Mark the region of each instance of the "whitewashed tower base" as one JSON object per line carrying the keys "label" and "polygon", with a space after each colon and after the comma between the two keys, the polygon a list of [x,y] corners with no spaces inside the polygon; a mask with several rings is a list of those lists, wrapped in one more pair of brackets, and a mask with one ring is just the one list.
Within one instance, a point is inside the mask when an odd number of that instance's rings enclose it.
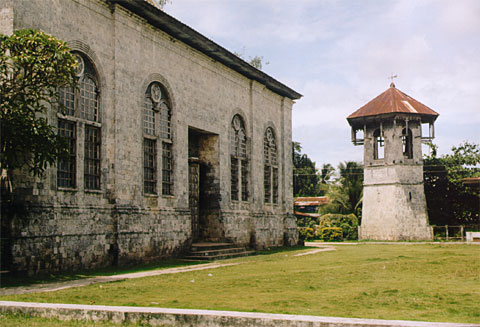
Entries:
{"label": "whitewashed tower base", "polygon": [[[428,223],[428,218],[423,180],[422,142],[430,142],[433,137],[433,123],[438,116],[436,112],[398,90],[393,83],[389,89],[349,116],[347,120],[352,127],[352,140],[355,145],[364,145],[364,182],[362,220],[359,230],[359,240],[387,240],[391,241],[408,240],[430,240],[434,238],[432,228]],[[422,136],[422,124],[429,124],[429,132],[428,136]]]}

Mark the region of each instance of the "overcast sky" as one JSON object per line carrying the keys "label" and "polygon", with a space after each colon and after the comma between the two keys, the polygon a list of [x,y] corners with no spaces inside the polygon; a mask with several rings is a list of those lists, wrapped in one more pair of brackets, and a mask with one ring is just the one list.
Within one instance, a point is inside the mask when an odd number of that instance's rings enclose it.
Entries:
{"label": "overcast sky", "polygon": [[389,87],[391,73],[399,75],[395,82],[398,89],[440,113],[436,123],[436,142],[440,153],[448,153],[453,145],[458,145],[465,140],[480,143],[480,0],[410,0],[394,1],[372,0],[173,0],[163,8],[169,14],[231,51],[243,53],[246,58],[261,55],[269,64],[262,69],[268,74],[302,94],[293,109],[293,140],[301,143],[304,152],[317,163],[317,168],[326,163],[337,165],[340,161],[351,160],[363,161],[362,147],[350,143],[350,131],[346,117]]}

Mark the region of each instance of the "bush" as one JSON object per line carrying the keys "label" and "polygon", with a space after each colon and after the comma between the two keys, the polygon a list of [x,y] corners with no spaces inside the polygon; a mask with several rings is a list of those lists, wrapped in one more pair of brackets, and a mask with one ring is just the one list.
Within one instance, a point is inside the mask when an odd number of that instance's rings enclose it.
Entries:
{"label": "bush", "polygon": [[301,240],[306,240],[306,241],[314,239],[315,234],[314,233],[314,229],[309,227],[297,227],[299,232],[299,236]]}
{"label": "bush", "polygon": [[326,227],[321,229],[321,238],[325,241],[341,241],[343,235],[342,228],[338,227]]}
{"label": "bush", "polygon": [[307,227],[314,228],[315,225],[318,225],[318,218],[303,216],[304,217],[297,218],[297,226],[300,227]]}
{"label": "bush", "polygon": [[319,222],[319,226],[317,234],[319,230],[321,235],[324,228],[331,227],[339,227],[342,231],[342,235],[343,239],[355,240],[358,239],[358,221],[357,217],[353,214],[325,214],[320,217]]}

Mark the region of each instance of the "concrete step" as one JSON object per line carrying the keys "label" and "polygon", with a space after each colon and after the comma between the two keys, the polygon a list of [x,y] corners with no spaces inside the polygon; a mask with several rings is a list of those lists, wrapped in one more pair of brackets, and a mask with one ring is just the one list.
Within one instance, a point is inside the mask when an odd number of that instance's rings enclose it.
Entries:
{"label": "concrete step", "polygon": [[200,242],[196,243],[191,244],[191,251],[200,251],[213,250],[220,249],[233,248],[236,246],[232,243],[224,243],[204,242]]}
{"label": "concrete step", "polygon": [[198,261],[210,261],[226,259],[232,258],[241,257],[252,255],[256,252],[255,251],[249,250],[245,250],[245,251],[233,253],[225,253],[214,255],[188,255],[183,258],[187,260]]}
{"label": "concrete step", "polygon": [[206,250],[192,251],[191,250],[190,255],[199,256],[205,256],[218,255],[232,253],[238,253],[242,252],[246,250],[244,247],[238,247],[236,248],[226,248],[218,249]]}
{"label": "concrete step", "polygon": [[208,261],[225,259],[230,258],[241,257],[251,255],[255,253],[255,251],[248,250],[244,247],[239,247],[232,243],[220,242],[221,243],[211,242],[198,242],[192,244],[190,253],[187,254],[184,258],[185,260],[204,261]]}

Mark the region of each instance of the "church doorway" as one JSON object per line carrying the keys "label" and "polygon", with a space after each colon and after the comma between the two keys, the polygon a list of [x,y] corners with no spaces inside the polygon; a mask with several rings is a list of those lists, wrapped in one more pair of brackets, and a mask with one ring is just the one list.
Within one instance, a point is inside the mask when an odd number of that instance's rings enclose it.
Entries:
{"label": "church doorway", "polygon": [[224,231],[223,225],[219,222],[220,196],[219,169],[219,139],[218,134],[214,134],[206,131],[197,129],[190,127],[188,131],[188,150],[189,174],[188,178],[189,184],[189,204],[191,215],[192,237],[192,242],[205,241],[218,241],[223,239]]}

